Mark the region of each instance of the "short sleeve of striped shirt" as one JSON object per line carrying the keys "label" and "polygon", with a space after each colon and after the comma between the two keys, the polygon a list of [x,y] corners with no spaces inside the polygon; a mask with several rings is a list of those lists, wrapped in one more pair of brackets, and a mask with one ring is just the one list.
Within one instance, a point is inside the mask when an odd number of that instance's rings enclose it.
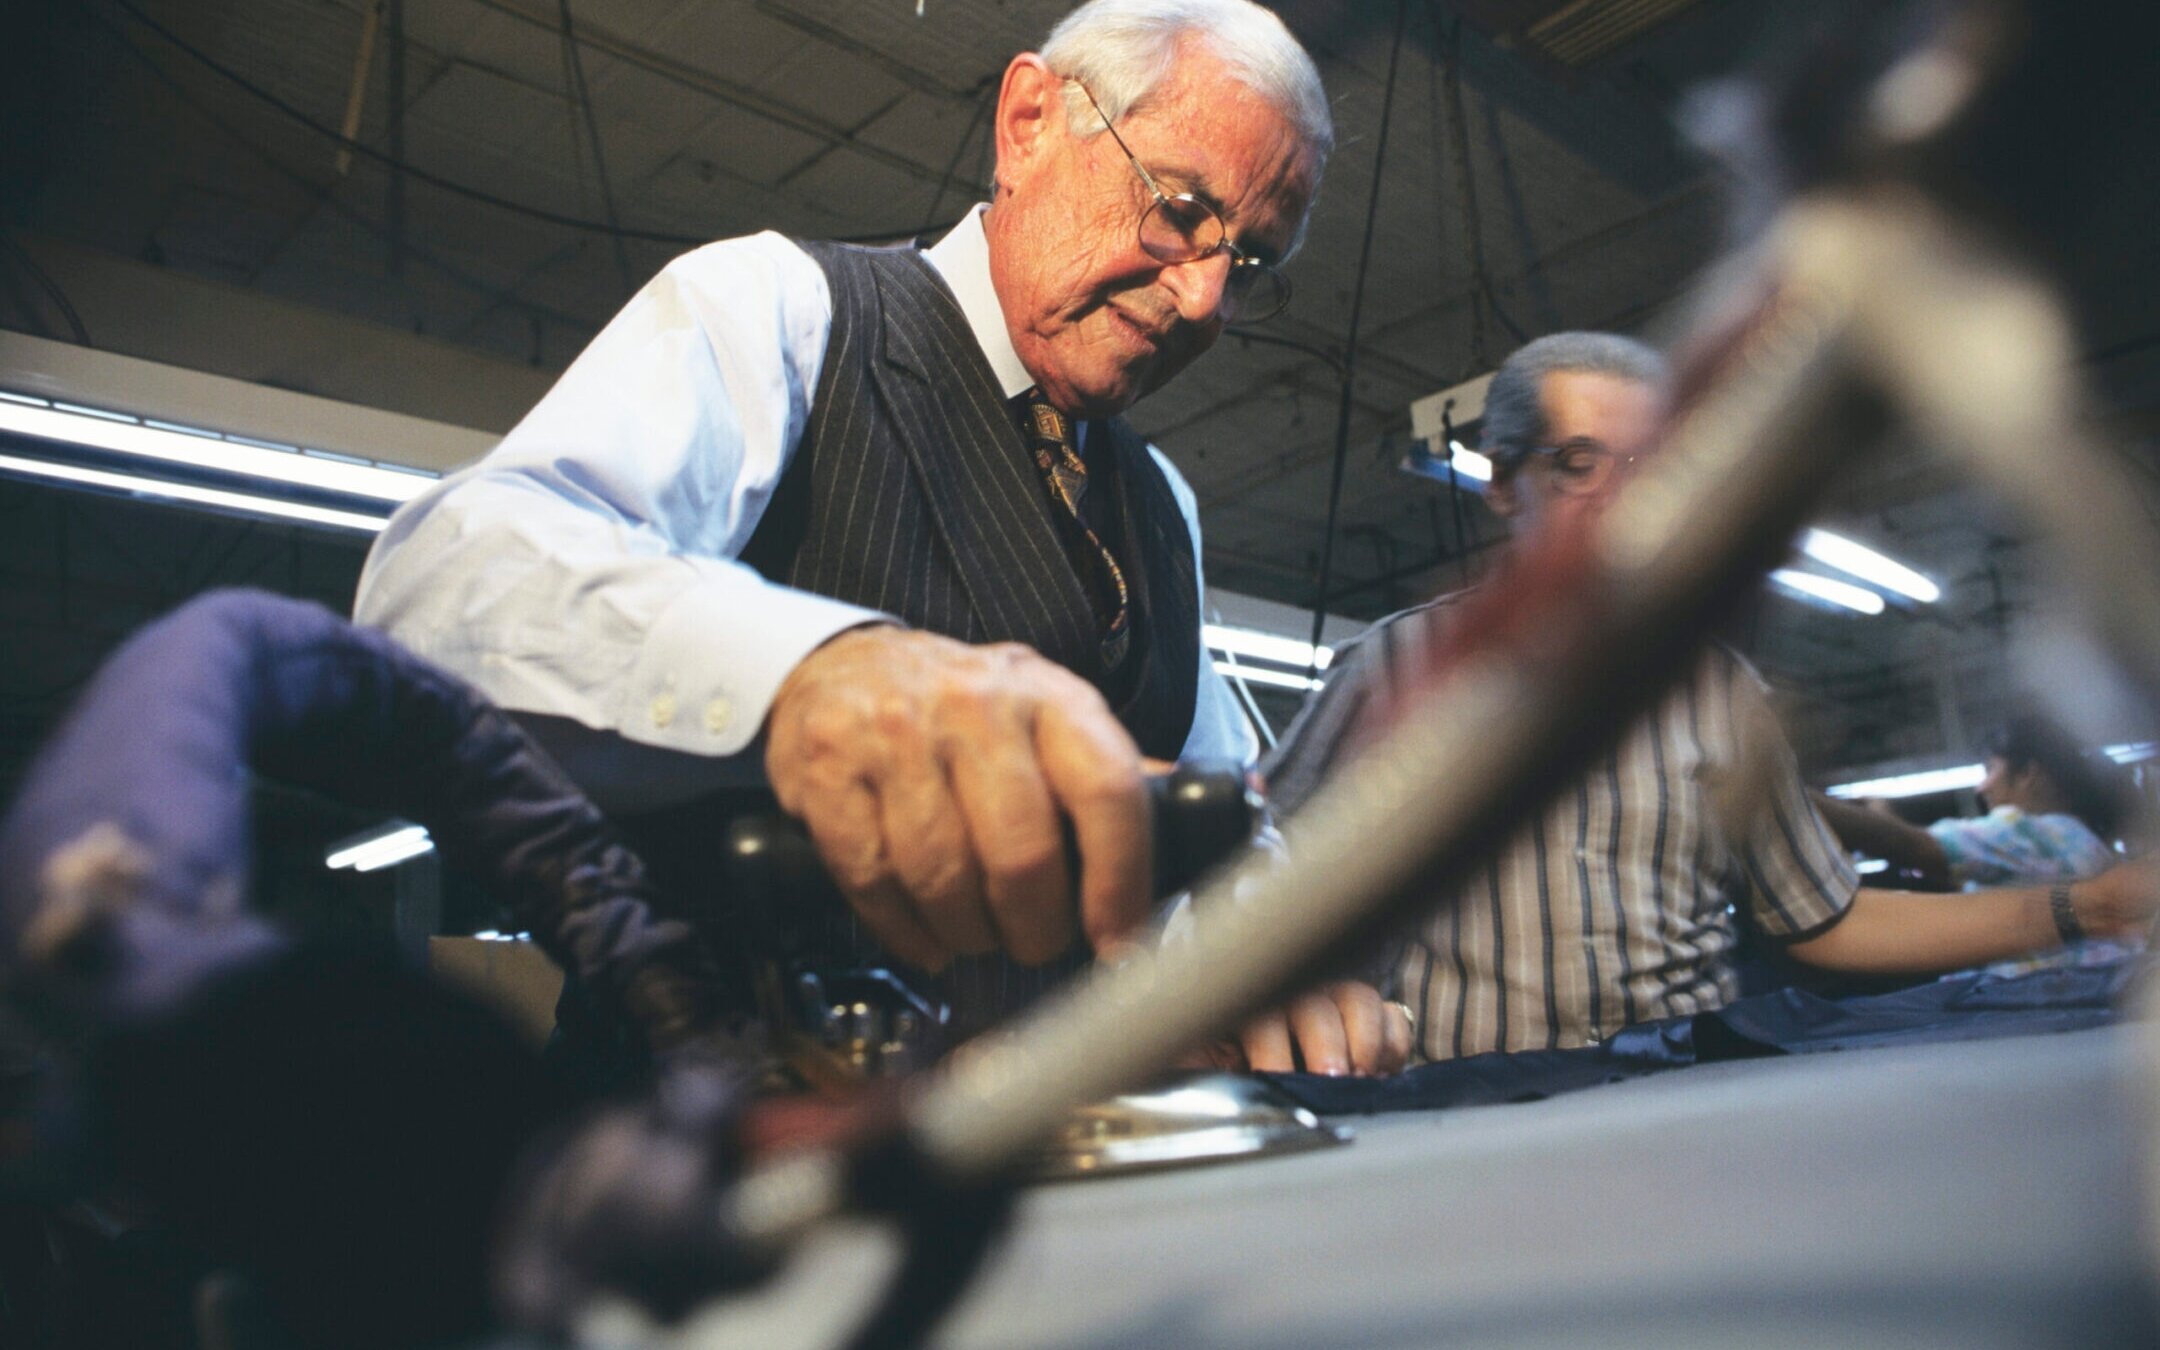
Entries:
{"label": "short sleeve of striped shirt", "polygon": [[1398,628],[1399,620],[1450,603],[1453,595],[1387,616],[1337,650],[1322,688],[1312,695],[1277,745],[1259,765],[1272,805],[1282,813],[1297,810],[1312,796],[1347,749],[1348,732],[1372,698],[1393,696],[1405,640]]}
{"label": "short sleeve of striped shirt", "polygon": [[1733,835],[1738,886],[1732,898],[1758,931],[1776,940],[1791,941],[1813,936],[1841,919],[1859,890],[1859,873],[1808,796],[1793,752],[1769,706],[1766,685],[1746,662],[1723,647],[1714,647],[1704,674],[1723,687],[1749,785]]}

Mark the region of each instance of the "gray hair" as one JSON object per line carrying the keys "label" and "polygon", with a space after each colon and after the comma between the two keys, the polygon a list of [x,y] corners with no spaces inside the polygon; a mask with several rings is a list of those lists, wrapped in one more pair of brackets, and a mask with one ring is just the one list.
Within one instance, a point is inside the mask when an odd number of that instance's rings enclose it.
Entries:
{"label": "gray hair", "polygon": [[[1284,114],[1313,158],[1314,190],[1335,142],[1334,126],[1317,66],[1276,14],[1248,0],[1089,0],[1055,25],[1040,52],[1053,73],[1085,85],[1087,94],[1069,84],[1063,91],[1069,123],[1085,137],[1098,134],[1107,127],[1086,98],[1090,92],[1109,120],[1123,120],[1169,75],[1184,40],[1195,37],[1244,84]],[[1286,257],[1302,243],[1307,220],[1301,220]]]}
{"label": "gray hair", "polygon": [[1604,374],[1653,386],[1662,386],[1668,374],[1665,360],[1655,349],[1637,339],[1605,332],[1573,331],[1542,336],[1520,348],[1503,363],[1487,388],[1482,421],[1482,452],[1493,461],[1496,476],[1513,473],[1546,435],[1542,402],[1543,382],[1548,375],[1565,372]]}

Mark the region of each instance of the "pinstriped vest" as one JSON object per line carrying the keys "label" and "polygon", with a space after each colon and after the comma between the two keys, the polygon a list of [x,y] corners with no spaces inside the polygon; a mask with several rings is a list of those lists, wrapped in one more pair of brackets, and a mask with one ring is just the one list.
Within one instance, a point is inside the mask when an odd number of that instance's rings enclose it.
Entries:
{"label": "pinstriped vest", "polygon": [[[912,626],[972,643],[1020,641],[1088,679],[1107,699],[1145,754],[1175,759],[1189,734],[1196,702],[1199,651],[1197,578],[1189,528],[1164,475],[1140,437],[1119,418],[1095,424],[1089,437],[1090,494],[1113,493],[1117,508],[1104,535],[1129,580],[1133,628],[1131,648],[1115,672],[1104,669],[1096,620],[1063,530],[1078,530],[1068,511],[1052,502],[1020,428],[953,295],[914,249],[881,250],[797,240],[828,278],[834,318],[807,428],[740,559],[770,580],[890,613]],[[773,807],[769,791],[726,790],[692,804],[621,821],[658,877],[677,895],[706,897],[715,921],[731,906],[714,821]],[[969,1035],[1030,1001],[1087,959],[1079,949],[1047,967],[1028,970],[997,956],[959,959],[935,980],[914,972],[911,982],[951,1004],[956,1032]],[[618,1064],[639,1059],[628,1030],[572,982],[558,1007],[563,1072],[594,1087],[617,1087]],[[889,963],[851,913],[790,915],[806,949],[834,968]],[[735,952],[734,992],[747,999],[754,941]]]}
{"label": "pinstriped vest", "polygon": [[834,318],[807,429],[741,559],[770,580],[893,614],[912,626],[973,643],[1020,641],[1090,681],[1106,698],[1146,754],[1176,758],[1191,731],[1197,689],[1199,606],[1191,534],[1166,478],[1138,434],[1119,418],[1096,423],[1089,437],[1090,493],[1111,492],[1115,506],[1105,536],[1131,584],[1133,646],[1114,672],[1103,663],[1097,622],[1065,535],[1078,525],[1052,501],[1012,413],[953,295],[913,248],[874,249],[798,240],[828,277]]}

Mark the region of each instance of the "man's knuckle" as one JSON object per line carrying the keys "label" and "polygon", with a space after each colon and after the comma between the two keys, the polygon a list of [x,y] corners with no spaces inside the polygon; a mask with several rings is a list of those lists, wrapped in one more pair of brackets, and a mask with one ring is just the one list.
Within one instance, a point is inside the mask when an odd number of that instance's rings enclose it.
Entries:
{"label": "man's knuckle", "polygon": [[920,724],[920,708],[913,698],[900,691],[886,691],[875,698],[870,709],[869,721],[878,733],[888,739],[897,739],[911,735]]}
{"label": "man's knuckle", "polygon": [[1040,880],[1063,864],[1062,849],[1057,841],[1038,838],[1022,838],[997,842],[985,850],[985,870],[1000,881],[1012,885]]}
{"label": "man's knuckle", "polygon": [[796,721],[797,742],[802,756],[815,756],[829,754],[854,743],[858,738],[860,719],[853,701],[834,698],[820,700],[804,710]]}
{"label": "man's knuckle", "polygon": [[997,696],[994,682],[981,670],[955,672],[939,683],[933,701],[933,717],[938,726],[951,732],[968,730],[979,726],[989,719],[995,707]]}
{"label": "man's knuckle", "polygon": [[932,848],[909,874],[910,889],[927,903],[946,910],[962,907],[971,900],[974,871],[970,861],[952,848]]}
{"label": "man's knuckle", "polygon": [[1096,812],[1128,812],[1136,808],[1141,800],[1143,790],[1137,767],[1099,757],[1092,757],[1081,764],[1072,774],[1071,799],[1075,807]]}

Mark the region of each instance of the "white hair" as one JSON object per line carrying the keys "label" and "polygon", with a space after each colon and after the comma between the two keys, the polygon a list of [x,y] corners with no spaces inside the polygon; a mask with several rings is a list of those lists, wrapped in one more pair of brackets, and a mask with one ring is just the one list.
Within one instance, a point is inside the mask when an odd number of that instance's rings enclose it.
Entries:
{"label": "white hair", "polygon": [[[1334,144],[1333,122],[1319,73],[1311,58],[1276,14],[1248,0],[1089,0],[1056,24],[1039,53],[1054,73],[1085,85],[1086,93],[1068,84],[1064,92],[1069,123],[1084,136],[1099,134],[1107,126],[1087,100],[1090,92],[1106,118],[1123,121],[1169,75],[1184,41],[1195,38],[1239,80],[1285,116],[1312,157],[1314,189]],[[1302,239],[1306,222],[1301,220],[1290,253]]]}

